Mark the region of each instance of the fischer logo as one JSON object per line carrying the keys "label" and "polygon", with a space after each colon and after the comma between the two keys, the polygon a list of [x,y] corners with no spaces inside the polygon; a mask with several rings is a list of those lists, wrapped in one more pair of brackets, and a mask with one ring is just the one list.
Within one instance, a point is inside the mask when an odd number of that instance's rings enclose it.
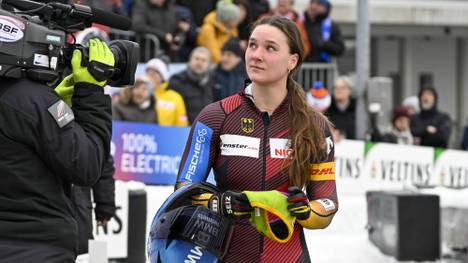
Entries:
{"label": "fischer logo", "polygon": [[186,180],[192,181],[192,177],[195,173],[200,160],[200,154],[202,153],[203,149],[202,144],[206,142],[206,136],[208,133],[207,129],[203,128],[197,130],[197,136],[195,139],[195,143],[194,148],[192,154],[192,158],[191,158],[189,167],[185,177]]}
{"label": "fischer logo", "polygon": [[23,22],[7,16],[0,16],[0,42],[14,42],[18,41],[24,37],[24,35],[23,31],[25,28],[25,26]]}
{"label": "fischer logo", "polygon": [[202,247],[198,246],[193,247],[195,248],[190,249],[189,253],[184,261],[184,263],[195,263],[199,261],[203,255],[203,252]]}

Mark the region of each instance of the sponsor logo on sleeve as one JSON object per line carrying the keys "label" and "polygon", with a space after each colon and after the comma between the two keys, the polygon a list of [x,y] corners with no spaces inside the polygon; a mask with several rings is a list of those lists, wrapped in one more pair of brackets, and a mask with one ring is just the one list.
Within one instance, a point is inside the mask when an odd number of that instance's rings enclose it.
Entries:
{"label": "sponsor logo on sleeve", "polygon": [[327,163],[311,164],[310,169],[310,181],[314,181],[335,180],[335,175],[334,162],[325,162]]}
{"label": "sponsor logo on sleeve", "polygon": [[221,151],[221,155],[228,156],[242,156],[246,157],[259,158],[260,144],[260,138],[237,135],[228,134],[220,135],[221,141],[220,147]]}
{"label": "sponsor logo on sleeve", "polygon": [[327,212],[335,211],[336,207],[333,201],[329,199],[317,199],[319,200],[315,200],[319,203],[324,207]]}
{"label": "sponsor logo on sleeve", "polygon": [[24,32],[22,31],[26,28],[25,27],[24,23],[16,19],[6,16],[0,16],[0,43],[5,42],[9,43],[14,42],[21,40],[24,36]]}
{"label": "sponsor logo on sleeve", "polygon": [[186,160],[183,171],[182,176],[183,181],[196,182],[203,180],[205,175],[207,171],[210,152],[210,146],[213,130],[201,122],[198,122],[195,127],[192,135],[192,139],[190,148],[189,153]]}
{"label": "sponsor logo on sleeve", "polygon": [[277,138],[270,138],[270,154],[271,158],[278,158],[283,159],[288,158],[290,157],[292,153],[292,149],[290,147],[291,143],[289,139]]}
{"label": "sponsor logo on sleeve", "polygon": [[251,133],[253,132],[255,127],[254,126],[254,120],[250,118],[241,118],[241,129],[246,133]]}
{"label": "sponsor logo on sleeve", "polygon": [[50,113],[57,123],[60,128],[64,127],[66,125],[72,121],[74,120],[74,115],[72,110],[64,101],[60,100],[48,108],[49,113]]}

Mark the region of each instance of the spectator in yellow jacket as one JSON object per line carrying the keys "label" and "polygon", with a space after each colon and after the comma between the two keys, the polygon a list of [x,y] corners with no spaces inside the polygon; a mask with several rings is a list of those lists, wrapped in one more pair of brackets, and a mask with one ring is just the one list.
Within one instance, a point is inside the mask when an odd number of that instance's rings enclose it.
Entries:
{"label": "spectator in yellow jacket", "polygon": [[240,14],[240,10],[238,6],[234,4],[231,0],[221,0],[217,2],[216,10],[211,12],[205,17],[197,37],[197,45],[205,47],[211,52],[212,63],[216,64],[220,61],[221,50],[224,45],[230,38],[238,36],[237,26],[243,18]]}
{"label": "spectator in yellow jacket", "polygon": [[169,86],[167,81],[169,77],[167,66],[162,60],[154,58],[147,62],[146,69],[146,73],[152,84],[154,96],[156,102],[155,107],[159,125],[166,126],[188,126],[188,120],[184,101],[181,95],[175,91],[168,88]]}

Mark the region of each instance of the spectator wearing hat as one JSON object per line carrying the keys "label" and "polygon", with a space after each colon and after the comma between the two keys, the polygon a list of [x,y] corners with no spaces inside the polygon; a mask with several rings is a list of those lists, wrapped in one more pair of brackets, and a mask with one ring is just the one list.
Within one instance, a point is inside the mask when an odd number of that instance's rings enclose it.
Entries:
{"label": "spectator wearing hat", "polygon": [[236,38],[231,38],[223,47],[221,53],[221,59],[215,70],[214,76],[215,80],[213,95],[214,93],[214,100],[217,101],[232,95],[240,91],[247,77],[245,68],[245,64],[243,61],[243,52],[240,46],[240,41]]}
{"label": "spectator wearing hat", "polygon": [[149,80],[144,78],[137,78],[133,86],[121,90],[120,98],[117,103],[113,104],[113,108],[112,113],[114,120],[134,122],[157,123],[157,116],[154,110],[155,104],[154,98],[149,94],[149,88],[148,84]]}
{"label": "spectator wearing hat", "polygon": [[404,107],[396,107],[393,112],[392,123],[392,129],[390,132],[383,135],[380,141],[384,142],[401,144],[406,145],[414,145],[414,140],[410,128],[410,118],[411,116],[408,108]]}
{"label": "spectator wearing hat", "polygon": [[306,97],[308,103],[311,107],[317,111],[321,112],[325,112],[327,110],[331,103],[331,97],[328,91],[324,86],[322,82],[320,81],[315,81],[312,88],[307,92]]}
{"label": "spectator wearing hat", "polygon": [[162,60],[155,58],[147,62],[146,69],[146,74],[150,80],[153,90],[153,95],[156,102],[155,109],[158,119],[158,124],[165,126],[188,126],[188,121],[184,101],[181,95],[176,91],[169,89],[169,85],[167,81],[169,77],[167,66]]}
{"label": "spectator wearing hat", "polygon": [[351,81],[346,77],[340,77],[335,80],[334,85],[333,94],[331,104],[329,108],[326,113],[330,120],[334,125],[341,135],[348,139],[355,139],[355,128],[356,100],[352,96]]}
{"label": "spectator wearing hat", "polygon": [[419,145],[436,147],[447,148],[451,133],[451,122],[450,118],[446,113],[440,112],[437,108],[438,94],[434,87],[423,87],[420,91],[418,96],[419,98],[419,104],[421,111],[420,113],[412,116],[411,121],[411,131],[413,135],[421,144]]}
{"label": "spectator wearing hat", "polygon": [[298,16],[297,12],[293,9],[294,1],[295,0],[278,0],[276,6],[266,14],[262,15],[262,17],[269,16],[279,16],[287,18],[294,22],[297,22],[298,18]]}
{"label": "spectator wearing hat", "polygon": [[203,47],[197,47],[192,51],[188,62],[187,69],[171,77],[169,84],[170,88],[181,94],[186,105],[188,116],[188,121],[191,125],[201,110],[207,105],[213,101],[213,94],[212,92],[214,83],[213,76],[210,71],[210,51]]}
{"label": "spectator wearing hat", "polygon": [[340,56],[344,53],[345,49],[344,41],[342,37],[340,28],[330,19],[330,14],[332,7],[331,3],[327,0],[310,0],[309,4],[303,15],[298,19],[300,20],[296,23],[299,29],[300,29],[306,55],[304,62],[322,62],[329,63],[332,56]]}
{"label": "spectator wearing hat", "polygon": [[403,101],[403,106],[407,108],[409,112],[410,116],[417,114],[420,112],[419,102],[419,98],[416,96],[412,96],[405,98]]}
{"label": "spectator wearing hat", "polygon": [[239,18],[240,12],[239,7],[230,0],[219,0],[216,6],[216,10],[209,13],[205,18],[197,37],[197,45],[205,47],[211,52],[211,61],[215,64],[219,63],[221,55],[221,50],[224,45],[230,38],[239,36],[238,35],[237,25],[240,23]]}

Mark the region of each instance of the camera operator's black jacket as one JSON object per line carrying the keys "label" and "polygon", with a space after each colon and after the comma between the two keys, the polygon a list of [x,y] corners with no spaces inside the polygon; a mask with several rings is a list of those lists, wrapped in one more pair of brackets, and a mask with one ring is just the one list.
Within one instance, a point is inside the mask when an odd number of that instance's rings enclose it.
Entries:
{"label": "camera operator's black jacket", "polygon": [[[44,85],[24,79],[20,80],[0,78],[0,194],[0,240],[20,240],[58,246],[76,253],[77,231],[74,208],[70,199],[71,184],[91,187],[98,179],[108,155],[111,136],[111,102],[109,97],[104,94],[101,87],[80,83],[75,86],[75,92],[72,99],[74,120],[65,121],[66,125],[60,128],[56,120],[66,116],[70,109],[60,99],[53,89]],[[58,115],[54,117],[49,111],[55,111]]]}

